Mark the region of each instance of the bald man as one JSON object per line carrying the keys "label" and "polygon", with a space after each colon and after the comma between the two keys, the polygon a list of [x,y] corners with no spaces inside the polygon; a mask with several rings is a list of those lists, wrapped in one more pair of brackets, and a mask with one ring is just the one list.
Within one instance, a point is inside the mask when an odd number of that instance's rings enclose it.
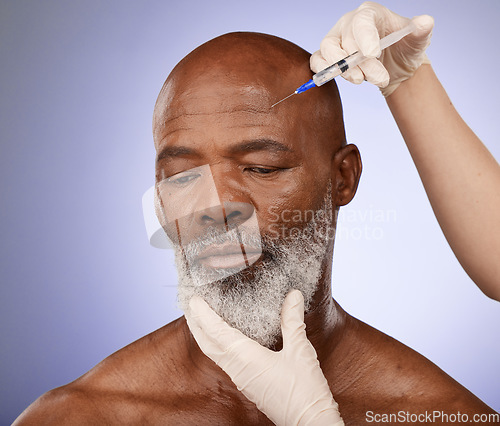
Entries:
{"label": "bald man", "polygon": [[[264,34],[234,33],[215,38],[193,51],[176,66],[164,84],[155,107],[153,129],[157,154],[156,183],[166,182],[183,190],[206,169],[223,207],[222,217],[209,205],[191,214],[173,212],[158,192],[158,215],[175,246],[179,272],[179,301],[184,311],[192,294],[200,294],[227,322],[274,351],[280,349],[279,313],[284,298],[290,289],[299,288],[305,296],[307,335],[316,350],[320,364],[346,425],[363,425],[370,415],[398,413],[420,414],[436,411],[452,415],[459,413],[471,416],[495,412],[420,354],[347,314],[331,296],[331,273],[336,212],[353,198],[362,169],[357,147],[346,144],[340,99],[334,81],[270,109],[271,105],[310,78],[309,53],[288,41]],[[16,420],[15,425],[72,424],[268,425],[271,421],[240,393],[227,375],[201,352],[182,317],[113,354],[79,379],[40,397]],[[211,240],[218,249],[225,244],[224,233],[213,233],[214,229],[232,229],[253,217],[257,218],[261,253],[237,272],[232,254],[205,250]],[[193,285],[193,280],[215,271],[230,271],[220,279],[205,285]],[[192,253],[193,268],[187,267],[187,252]],[[169,221],[164,209],[177,218]],[[186,203],[194,196],[187,190]],[[248,236],[248,245],[256,239]]]}

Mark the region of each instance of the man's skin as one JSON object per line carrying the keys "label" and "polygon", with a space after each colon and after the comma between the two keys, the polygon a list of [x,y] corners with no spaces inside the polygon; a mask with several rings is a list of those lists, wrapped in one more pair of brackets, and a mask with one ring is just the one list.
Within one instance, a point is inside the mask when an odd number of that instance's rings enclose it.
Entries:
{"label": "man's skin", "polygon": [[[271,235],[273,229],[303,227],[304,223],[277,221],[275,213],[316,210],[321,206],[327,186],[331,180],[333,209],[348,203],[354,195],[362,170],[357,147],[345,144],[341,105],[334,82],[292,98],[272,109],[271,105],[311,78],[308,53],[287,41],[263,34],[235,33],[217,38],[195,50],[178,64],[165,83],[156,104],[153,127],[157,158],[157,180],[194,167],[209,164],[222,201],[251,203],[255,207],[262,235]],[[76,381],[43,395],[20,416],[15,425],[71,424],[254,425],[271,424],[267,417],[242,395],[224,372],[200,351],[182,317],[113,354]],[[447,413],[495,413],[491,409],[428,360],[404,345],[347,314],[331,297],[332,242],[324,259],[322,273],[310,310],[305,315],[307,335],[317,352],[319,361],[346,425],[365,424],[366,412],[382,413],[443,411]],[[239,218],[238,204],[227,204],[226,217]],[[288,149],[278,150],[274,141]]]}

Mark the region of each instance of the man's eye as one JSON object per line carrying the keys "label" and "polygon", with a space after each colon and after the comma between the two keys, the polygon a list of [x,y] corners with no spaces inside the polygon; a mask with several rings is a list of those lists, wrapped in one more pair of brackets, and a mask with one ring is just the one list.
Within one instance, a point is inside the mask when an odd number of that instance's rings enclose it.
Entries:
{"label": "man's eye", "polygon": [[200,176],[199,174],[192,174],[188,175],[184,175],[178,176],[180,175],[175,175],[167,179],[167,183],[177,186],[184,186],[186,185]]}
{"label": "man's eye", "polygon": [[256,174],[266,175],[278,171],[279,169],[266,168],[260,167],[251,167],[246,170],[248,170]]}

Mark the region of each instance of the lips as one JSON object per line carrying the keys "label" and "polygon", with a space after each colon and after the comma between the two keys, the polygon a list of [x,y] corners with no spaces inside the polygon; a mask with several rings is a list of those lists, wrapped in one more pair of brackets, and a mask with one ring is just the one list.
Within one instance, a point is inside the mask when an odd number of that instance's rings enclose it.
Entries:
{"label": "lips", "polygon": [[231,243],[230,244],[218,245],[212,245],[203,250],[195,259],[196,262],[206,267],[221,269],[234,268],[243,268],[256,262],[262,254],[261,250]]}

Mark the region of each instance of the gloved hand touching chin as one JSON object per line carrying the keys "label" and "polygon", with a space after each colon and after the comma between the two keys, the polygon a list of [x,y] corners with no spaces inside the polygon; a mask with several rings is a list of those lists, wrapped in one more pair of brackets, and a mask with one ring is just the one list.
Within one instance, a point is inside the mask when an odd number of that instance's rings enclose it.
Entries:
{"label": "gloved hand touching chin", "polygon": [[334,399],[318,362],[316,352],[306,335],[304,320],[304,300],[300,291],[292,290],[286,297],[282,307],[281,322],[283,341],[283,349],[277,352],[267,349],[224,322],[208,305],[202,298],[195,296],[191,299],[190,305],[191,313],[186,315],[188,326],[202,351],[228,374],[239,390],[250,400],[272,421],[278,425],[318,425],[339,426],[344,425],[338,410],[338,405]]}

